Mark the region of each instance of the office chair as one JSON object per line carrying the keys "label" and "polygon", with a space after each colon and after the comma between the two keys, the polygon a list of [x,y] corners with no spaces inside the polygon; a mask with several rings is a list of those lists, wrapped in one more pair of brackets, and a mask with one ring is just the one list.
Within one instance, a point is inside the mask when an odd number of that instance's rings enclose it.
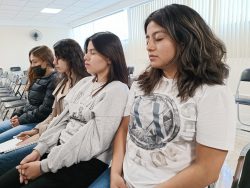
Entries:
{"label": "office chair", "polygon": [[240,86],[242,82],[249,82],[250,84],[250,67],[249,69],[245,69],[242,73],[238,84],[235,97],[235,101],[237,105],[237,116],[240,123],[244,125],[250,125],[250,124],[245,123],[241,120],[240,115],[240,109],[239,105],[250,105],[250,98],[248,98],[240,96]]}

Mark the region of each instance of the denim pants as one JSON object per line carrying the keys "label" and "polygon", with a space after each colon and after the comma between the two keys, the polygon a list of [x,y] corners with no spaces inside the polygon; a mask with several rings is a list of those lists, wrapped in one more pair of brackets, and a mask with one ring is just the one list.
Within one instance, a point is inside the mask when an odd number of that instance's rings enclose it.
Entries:
{"label": "denim pants", "polygon": [[38,123],[33,123],[21,125],[15,126],[17,127],[12,127],[10,120],[6,120],[0,123],[0,143],[2,143],[9,140],[13,138],[13,136],[15,136],[21,132],[25,131],[30,130],[36,126],[37,124]]}
{"label": "denim pants", "polygon": [[110,168],[109,168],[103,172],[88,188],[110,188]]}
{"label": "denim pants", "polygon": [[0,156],[0,176],[2,175],[9,170],[14,167],[20,164],[21,160],[25,157],[32,152],[33,148],[37,145],[36,144],[32,144],[27,146],[5,153],[1,153]]}

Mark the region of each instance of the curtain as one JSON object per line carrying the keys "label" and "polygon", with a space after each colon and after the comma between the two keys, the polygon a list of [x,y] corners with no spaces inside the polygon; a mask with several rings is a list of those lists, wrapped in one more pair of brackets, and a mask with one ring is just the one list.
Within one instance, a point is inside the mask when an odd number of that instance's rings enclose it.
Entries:
{"label": "curtain", "polygon": [[211,28],[216,35],[225,43],[227,50],[227,59],[236,58],[250,58],[250,10],[250,1],[248,0],[154,0],[134,7],[128,8],[128,15],[129,33],[127,57],[128,63],[134,65],[140,70],[144,69],[148,63],[147,52],[146,54],[145,36],[143,26],[145,20],[150,13],[160,8],[173,3],[187,5],[191,7],[197,11],[204,19]]}

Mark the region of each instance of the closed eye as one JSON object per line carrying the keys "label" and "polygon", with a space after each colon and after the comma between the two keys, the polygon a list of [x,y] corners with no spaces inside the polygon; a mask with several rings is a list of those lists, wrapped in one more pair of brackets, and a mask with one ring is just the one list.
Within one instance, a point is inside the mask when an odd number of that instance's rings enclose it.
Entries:
{"label": "closed eye", "polygon": [[154,39],[157,41],[159,41],[164,39],[164,37],[159,37]]}

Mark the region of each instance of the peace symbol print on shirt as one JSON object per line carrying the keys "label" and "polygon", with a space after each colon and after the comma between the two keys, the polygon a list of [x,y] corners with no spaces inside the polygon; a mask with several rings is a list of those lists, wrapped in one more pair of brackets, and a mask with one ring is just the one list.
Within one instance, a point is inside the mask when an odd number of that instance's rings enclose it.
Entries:
{"label": "peace symbol print on shirt", "polygon": [[139,147],[148,150],[153,150],[153,149],[165,147],[167,143],[174,139],[180,130],[180,119],[177,107],[175,103],[169,96],[157,94],[148,95],[140,96],[136,97],[131,112],[131,119],[129,127],[129,132],[131,140]]}

